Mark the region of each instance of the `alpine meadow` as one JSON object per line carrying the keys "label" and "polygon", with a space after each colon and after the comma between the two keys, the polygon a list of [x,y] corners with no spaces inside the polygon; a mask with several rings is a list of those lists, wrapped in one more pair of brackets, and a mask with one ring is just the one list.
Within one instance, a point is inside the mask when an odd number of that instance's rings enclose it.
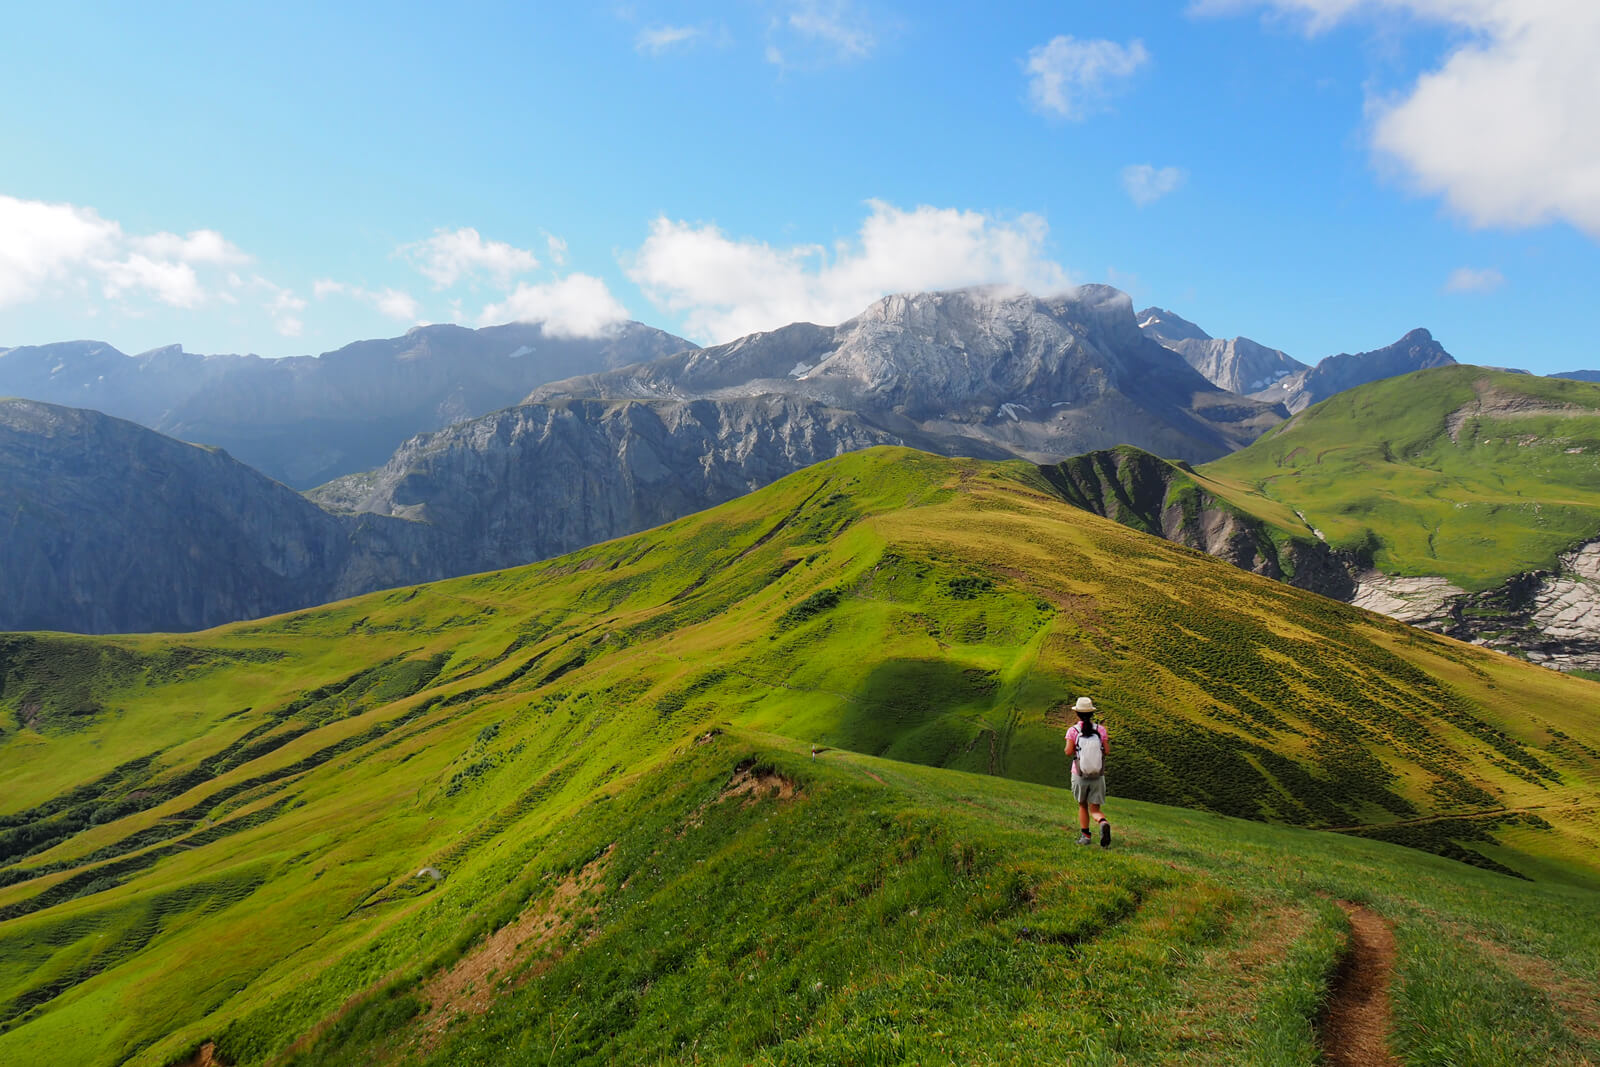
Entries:
{"label": "alpine meadow", "polygon": [[203,5],[15,4],[0,20],[0,338],[0,1067],[1598,1067],[1600,1050],[1600,362],[1587,338],[1600,272],[1600,0],[1174,0],[1155,4],[818,0]]}
{"label": "alpine meadow", "polygon": [[[1394,929],[1392,1048],[1411,1062],[1514,1062],[1530,1046],[1569,1064],[1596,1057],[1598,685],[1433,635],[1238,569],[1082,511],[1063,500],[1040,468],[878,448],[820,464],[715,510],[538,565],[399,590],[187,636],[11,635],[3,645],[5,864],[0,899],[0,1059],[91,1063],[834,1062],[1319,1062],[1321,1013],[1352,930],[1339,902],[1355,902]],[[1073,851],[1060,740],[1070,694],[1094,692],[1111,730],[1117,848]]]}

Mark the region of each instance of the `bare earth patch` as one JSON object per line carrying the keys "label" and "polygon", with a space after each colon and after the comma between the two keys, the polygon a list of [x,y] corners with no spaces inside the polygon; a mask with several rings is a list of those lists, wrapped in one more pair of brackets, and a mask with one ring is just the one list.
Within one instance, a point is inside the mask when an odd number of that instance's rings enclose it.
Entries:
{"label": "bare earth patch", "polygon": [[1391,1015],[1389,990],[1396,954],[1394,936],[1388,924],[1372,910],[1340,901],[1351,923],[1350,943],[1334,979],[1321,1030],[1322,1046],[1328,1062],[1336,1067],[1399,1067],[1399,1061],[1390,1052],[1387,1041]]}
{"label": "bare earth patch", "polygon": [[[582,896],[597,888],[609,864],[611,847],[579,871],[558,883],[548,897],[529,907],[446,970],[434,976],[420,989],[420,996],[430,1007],[421,1021],[421,1048],[434,1049],[448,1028],[457,1018],[485,1014],[522,963],[534,952],[568,932],[579,918],[594,914],[600,902],[596,897],[580,908],[570,907]],[[530,971],[515,975],[519,981],[538,975],[561,956],[559,950]]]}
{"label": "bare earth patch", "polygon": [[704,813],[713,806],[734,797],[746,797],[745,804],[752,804],[765,797],[773,797],[779,800],[787,800],[795,796],[796,788],[794,782],[788,778],[769,769],[759,768],[751,761],[746,760],[737,767],[734,775],[716,798],[701,805],[689,815],[677,836],[680,840],[688,831],[698,828],[703,822]]}
{"label": "bare earth patch", "polygon": [[758,770],[752,766],[741,766],[717,798],[717,802],[738,796],[746,796],[756,800],[766,796],[774,796],[779,800],[791,798],[795,792],[794,782],[772,770]]}
{"label": "bare earth patch", "polygon": [[207,1041],[197,1050],[193,1056],[183,1062],[179,1067],[226,1067],[216,1055],[214,1042]]}

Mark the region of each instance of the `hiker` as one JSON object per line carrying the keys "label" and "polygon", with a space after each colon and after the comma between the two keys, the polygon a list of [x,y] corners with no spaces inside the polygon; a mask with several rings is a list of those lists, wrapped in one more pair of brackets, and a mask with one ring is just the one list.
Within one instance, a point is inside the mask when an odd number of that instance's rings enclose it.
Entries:
{"label": "hiker", "polygon": [[1107,736],[1105,727],[1094,722],[1095,705],[1090,697],[1078,697],[1072,708],[1079,720],[1065,734],[1065,754],[1072,758],[1071,788],[1078,803],[1080,832],[1078,845],[1092,844],[1090,825],[1091,814],[1099,824],[1099,841],[1102,848],[1108,848],[1111,840],[1111,826],[1101,810],[1106,794],[1104,771],[1107,748]]}

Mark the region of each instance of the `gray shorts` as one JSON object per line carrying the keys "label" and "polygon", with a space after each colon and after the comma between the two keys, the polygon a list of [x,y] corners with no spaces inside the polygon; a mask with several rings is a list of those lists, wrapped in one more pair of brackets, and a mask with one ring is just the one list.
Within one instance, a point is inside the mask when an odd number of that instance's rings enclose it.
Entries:
{"label": "gray shorts", "polygon": [[1071,779],[1071,786],[1074,797],[1079,804],[1103,805],[1106,797],[1106,779],[1104,775],[1092,778],[1085,778],[1074,772]]}

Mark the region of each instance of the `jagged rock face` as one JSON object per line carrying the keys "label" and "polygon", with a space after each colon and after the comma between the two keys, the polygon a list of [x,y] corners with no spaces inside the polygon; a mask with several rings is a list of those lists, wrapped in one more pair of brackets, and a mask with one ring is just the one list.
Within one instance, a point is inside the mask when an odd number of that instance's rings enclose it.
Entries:
{"label": "jagged rock face", "polygon": [[540,325],[514,324],[475,330],[449,325],[419,327],[398,338],[357,342],[325,355],[269,359],[253,356],[191,354],[175,345],[130,357],[101,342],[84,341],[0,350],[0,394],[99,410],[192,442],[215,445],[283,483],[302,489],[382,463],[406,437],[513,404],[539,383],[659,357],[694,346],[686,340],[631,322],[595,340],[547,336]]}
{"label": "jagged rock face", "polygon": [[1281,404],[1293,414],[1345,390],[1370,382],[1435,367],[1454,365],[1456,361],[1426,330],[1420,328],[1411,331],[1398,341],[1381,349],[1355,354],[1341,354],[1325,358],[1314,367],[1289,375],[1266,389],[1251,394],[1255,399]]}
{"label": "jagged rock face", "polygon": [[1213,458],[1246,444],[1283,417],[1274,407],[1227,394],[1140,332],[1127,296],[1107,286],[1086,286],[1070,294],[1045,299],[997,288],[890,296],[836,328],[801,324],[637,367],[552,384],[533,391],[530,403],[563,398],[724,398],[779,394],[849,410],[896,435],[917,432],[948,438],[947,453],[980,455],[998,450],[1050,461],[1087,450],[1128,443],[1192,461]]}
{"label": "jagged rock face", "polygon": [[1121,448],[1082,455],[1055,465],[1041,466],[1041,472],[1069,503],[1112,520],[1220,558],[1240,568],[1338,599],[1348,599],[1354,590],[1348,561],[1322,543],[1291,542],[1281,546],[1260,521],[1244,513],[1209,492],[1182,467],[1137,449]]}
{"label": "jagged rock face", "polygon": [[1138,313],[1140,330],[1147,336],[1182,356],[1189,365],[1218,387],[1240,394],[1256,393],[1293,374],[1306,369],[1306,365],[1279,350],[1269,348],[1243,337],[1224,340],[1212,338],[1197,326],[1168,311],[1152,307]]}
{"label": "jagged rock face", "polygon": [[470,552],[473,570],[523,564],[657,525],[734,498],[823,459],[879,444],[900,443],[891,435],[846,413],[790,398],[762,397],[713,401],[567,401],[521,406],[408,441],[382,470],[337,481],[310,494],[326,506],[421,520]]}
{"label": "jagged rock face", "polygon": [[1600,670],[1600,540],[1594,540],[1560,556],[1556,571],[1533,571],[1513,576],[1499,587],[1474,594],[1452,589],[1417,624],[1458,638],[1523,656],[1533,661],[1564,670],[1577,669]]}
{"label": "jagged rock face", "polygon": [[1559,669],[1600,670],[1600,539],[1587,543],[1562,556],[1556,572],[1535,571],[1513,576],[1498,588],[1472,594],[1440,577],[1385,575],[1362,556],[1315,541],[1275,537],[1262,522],[1209,493],[1185,468],[1132,448],[1085,454],[1040,470],[1067,502],[1117,522],[1209,554],[1244,569],[1433,631],[1516,655]]}
{"label": "jagged rock face", "polygon": [[218,451],[192,446],[98,413],[26,401],[0,401],[0,499],[6,502],[0,529],[0,628],[111,632],[138,630],[188,630],[285,611],[408,580],[411,561],[443,563],[450,547],[428,528],[372,515],[357,519],[330,515],[288,489]]}

